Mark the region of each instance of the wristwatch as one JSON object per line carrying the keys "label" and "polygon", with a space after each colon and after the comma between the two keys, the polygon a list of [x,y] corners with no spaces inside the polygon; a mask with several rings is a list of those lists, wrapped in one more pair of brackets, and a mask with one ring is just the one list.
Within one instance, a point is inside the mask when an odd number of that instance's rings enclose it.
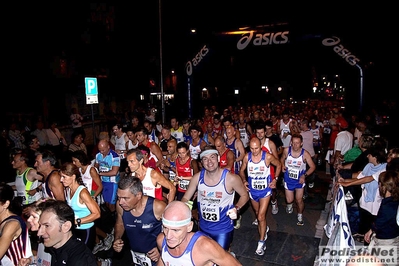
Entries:
{"label": "wristwatch", "polygon": [[79,228],[81,224],[81,219],[79,218],[76,219],[77,225]]}

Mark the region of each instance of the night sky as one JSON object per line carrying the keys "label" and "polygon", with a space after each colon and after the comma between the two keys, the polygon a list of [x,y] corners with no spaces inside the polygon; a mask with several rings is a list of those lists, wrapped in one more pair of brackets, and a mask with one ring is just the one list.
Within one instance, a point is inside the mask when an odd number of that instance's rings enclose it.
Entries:
{"label": "night sky", "polygon": [[[237,55],[237,62],[244,64],[236,68],[243,80],[236,84],[250,80],[254,82],[262,82],[263,72],[266,80],[270,77],[292,83],[294,87],[306,86],[313,67],[319,75],[337,73],[348,79],[348,83],[356,89],[358,78],[358,70],[348,64],[331,51],[305,38],[311,36],[338,36],[345,47],[360,59],[359,63],[365,70],[364,80],[368,95],[374,94],[373,89],[381,91],[391,88],[393,81],[391,77],[393,73],[395,39],[393,28],[397,23],[396,15],[391,14],[395,9],[391,6],[364,6],[348,6],[342,3],[332,2],[325,6],[273,4],[262,1],[246,1],[239,5],[228,1],[162,1],[162,59],[164,72],[174,69],[180,77],[184,76],[184,68],[186,61],[193,57],[204,43],[212,46],[212,52],[201,67],[198,76],[210,83],[222,84],[221,77],[226,81],[232,78],[222,72],[225,52],[235,44],[224,38],[217,37],[218,32],[234,30],[241,26],[254,26],[275,23],[286,23],[296,42],[284,47],[270,47],[271,49],[255,50],[243,55]],[[27,90],[26,105],[36,102],[44,94],[55,94],[64,88],[56,88],[52,65],[55,57],[63,55],[76,61],[76,77],[89,75],[102,68],[107,68],[115,83],[113,91],[120,94],[128,88],[133,89],[148,86],[148,74],[159,66],[159,26],[158,1],[151,0],[144,3],[105,3],[106,10],[113,6],[114,14],[114,29],[107,31],[102,23],[89,23],[90,14],[101,4],[91,3],[51,2],[43,4],[30,3],[26,4],[10,4],[8,20],[5,27],[6,47],[3,51],[6,59],[7,74],[3,80],[19,90]],[[197,29],[197,36],[190,36],[189,31],[192,27]],[[90,45],[83,44],[89,37]],[[112,41],[105,40],[107,33]]]}

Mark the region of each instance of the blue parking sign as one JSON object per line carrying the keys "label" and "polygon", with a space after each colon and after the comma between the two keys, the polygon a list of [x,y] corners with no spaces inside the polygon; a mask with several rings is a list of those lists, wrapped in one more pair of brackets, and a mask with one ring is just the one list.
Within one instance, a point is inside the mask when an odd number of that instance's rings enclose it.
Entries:
{"label": "blue parking sign", "polygon": [[85,85],[86,95],[97,95],[98,93],[97,78],[87,77],[85,79]]}

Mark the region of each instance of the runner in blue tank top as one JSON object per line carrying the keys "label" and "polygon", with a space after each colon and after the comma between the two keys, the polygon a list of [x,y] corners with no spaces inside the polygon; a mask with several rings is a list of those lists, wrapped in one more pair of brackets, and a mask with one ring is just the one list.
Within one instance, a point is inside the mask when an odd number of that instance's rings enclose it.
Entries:
{"label": "runner in blue tank top", "polygon": [[147,196],[143,195],[143,185],[138,177],[126,176],[119,181],[117,190],[118,202],[116,209],[117,215],[115,226],[115,239],[113,247],[116,252],[121,252],[124,245],[122,238],[125,231],[128,239],[134,265],[149,265],[155,266],[160,259],[160,255],[156,243],[157,236],[162,232],[162,224],[161,217],[167,203],[160,200]]}
{"label": "runner in blue tank top", "polygon": [[[197,203],[199,215],[199,224],[200,230],[204,232],[220,244],[225,250],[229,250],[232,240],[234,231],[233,220],[237,218],[237,211],[245,205],[249,198],[248,193],[243,183],[238,175],[233,174],[229,171],[219,167],[218,158],[218,150],[205,148],[199,156],[204,169],[200,172],[194,175],[185,194],[182,199],[184,203],[191,199],[195,192],[197,192]],[[239,199],[234,207],[234,196],[237,191]]]}

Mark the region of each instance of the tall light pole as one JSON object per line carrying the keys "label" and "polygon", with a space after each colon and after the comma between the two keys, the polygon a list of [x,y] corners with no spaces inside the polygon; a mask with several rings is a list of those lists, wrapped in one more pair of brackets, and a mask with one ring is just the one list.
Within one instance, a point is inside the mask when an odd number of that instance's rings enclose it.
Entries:
{"label": "tall light pole", "polygon": [[159,0],[159,44],[160,68],[160,82],[161,96],[162,122],[164,125],[165,121],[165,114],[164,95],[163,76],[163,67],[162,44],[162,29],[161,10],[161,0]]}
{"label": "tall light pole", "polygon": [[360,65],[358,64],[354,65],[359,69],[360,73],[360,95],[359,100],[360,98],[359,108],[359,112],[362,112],[363,110],[363,71]]}

